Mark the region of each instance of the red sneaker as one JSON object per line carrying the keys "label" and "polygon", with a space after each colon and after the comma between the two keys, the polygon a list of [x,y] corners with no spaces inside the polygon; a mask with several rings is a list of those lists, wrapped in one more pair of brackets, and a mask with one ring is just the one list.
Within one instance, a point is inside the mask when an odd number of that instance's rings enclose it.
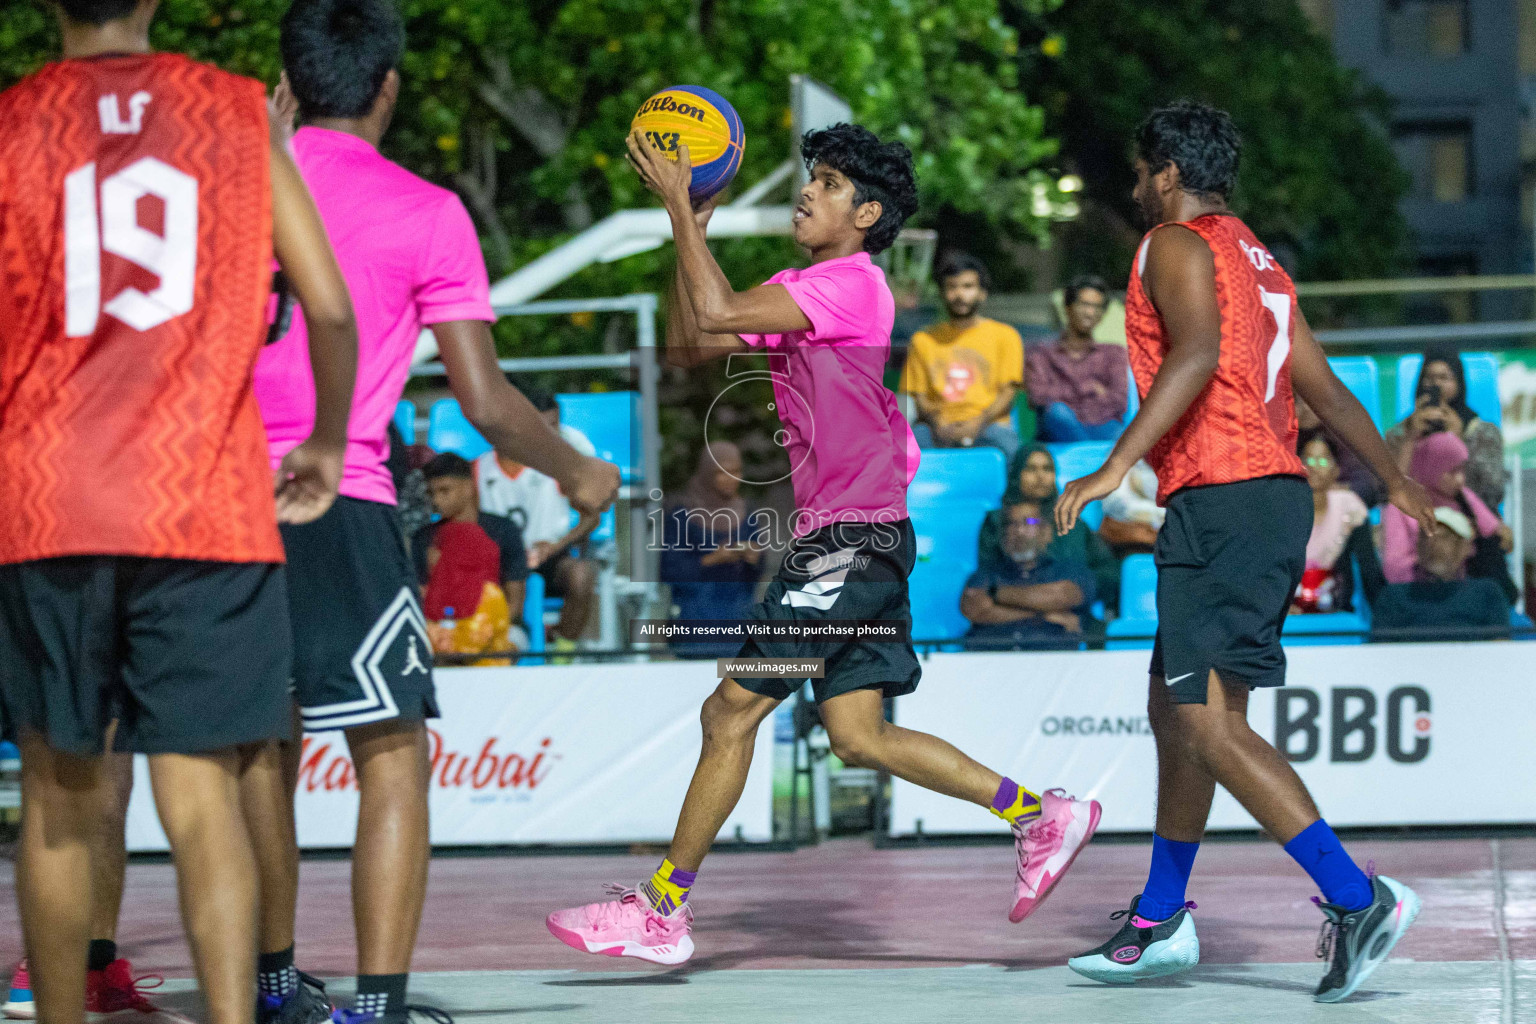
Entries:
{"label": "red sneaker", "polygon": [[175,1011],[156,1006],[144,995],[144,991],[158,988],[165,980],[159,975],[134,976],[129,961],[119,958],[102,970],[88,972],[85,1010],[87,1024],[195,1024],[191,1019]]}

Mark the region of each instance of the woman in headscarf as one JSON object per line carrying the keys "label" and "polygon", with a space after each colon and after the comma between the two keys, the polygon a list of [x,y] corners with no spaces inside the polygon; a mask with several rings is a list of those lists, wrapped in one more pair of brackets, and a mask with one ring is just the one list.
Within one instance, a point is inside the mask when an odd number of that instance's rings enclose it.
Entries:
{"label": "woman in headscarf", "polygon": [[1416,443],[1439,432],[1449,433],[1463,441],[1468,453],[1465,484],[1490,508],[1497,508],[1503,500],[1506,484],[1503,436],[1498,426],[1479,418],[1467,404],[1465,372],[1459,353],[1451,348],[1436,347],[1426,350],[1415,390],[1415,410],[1411,415],[1388,431],[1384,438],[1402,470],[1408,474]]}
{"label": "woman in headscarf", "polygon": [[[1517,592],[1504,564],[1503,556],[1513,545],[1513,532],[1467,484],[1468,447],[1456,433],[1445,430],[1428,434],[1414,447],[1409,470],[1410,476],[1426,488],[1437,507],[1448,507],[1462,512],[1473,523],[1477,537],[1473,555],[1467,565],[1467,576],[1495,579],[1512,601]],[[1390,505],[1383,514],[1383,566],[1388,583],[1405,583],[1414,581],[1418,555],[1418,523]]]}
{"label": "woman in headscarf", "polygon": [[[1079,518],[1071,531],[1055,538],[1046,551],[1052,558],[1085,566],[1094,578],[1097,595],[1111,611],[1118,608],[1120,565],[1107,544]],[[1009,464],[1007,485],[1002,501],[1004,509],[1023,500],[1041,502],[1042,515],[1052,518],[1059,491],[1056,463],[1049,449],[1041,443],[1022,446]],[[978,567],[1006,557],[1002,549],[1002,512],[994,511],[987,514],[978,537]]]}
{"label": "woman in headscarf", "polygon": [[[667,514],[661,562],[662,581],[670,584],[677,620],[738,620],[745,617],[754,598],[762,550],[751,542],[754,532],[747,523],[747,506],[740,492],[743,461],[739,448],[728,441],[711,442],[701,451],[696,469]],[[717,643],[673,642],[674,652],[689,657],[712,657],[734,654],[740,642]]]}

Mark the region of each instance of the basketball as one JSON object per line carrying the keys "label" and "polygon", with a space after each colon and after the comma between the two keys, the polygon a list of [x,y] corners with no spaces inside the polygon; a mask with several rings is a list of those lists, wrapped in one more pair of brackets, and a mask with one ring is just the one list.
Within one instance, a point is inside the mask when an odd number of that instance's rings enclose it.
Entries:
{"label": "basketball", "polygon": [[632,121],[631,129],[640,129],[653,146],[675,161],[681,146],[688,146],[693,172],[690,188],[691,198],[696,202],[715,195],[730,183],[739,169],[744,152],[744,132],[740,118],[730,104],[714,91],[698,86],[682,85],[667,88],[653,95],[644,102]]}

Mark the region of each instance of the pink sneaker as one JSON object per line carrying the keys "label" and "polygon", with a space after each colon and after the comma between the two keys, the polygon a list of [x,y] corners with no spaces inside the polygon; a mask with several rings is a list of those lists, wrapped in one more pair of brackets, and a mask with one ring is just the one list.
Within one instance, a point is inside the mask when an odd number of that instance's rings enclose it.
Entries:
{"label": "pink sneaker", "polygon": [[1041,815],[1024,825],[1014,825],[1018,862],[1015,899],[1008,918],[1013,923],[1021,922],[1040,906],[1092,837],[1101,819],[1102,805],[1096,800],[1080,801],[1068,796],[1060,789],[1053,789],[1041,794]]}
{"label": "pink sneaker", "polygon": [[176,1011],[158,1006],[147,998],[145,991],[160,987],[165,980],[159,975],[134,976],[129,960],[119,958],[102,970],[88,972],[85,1005],[86,1024],[195,1024],[190,1018]]}
{"label": "pink sneaker", "polygon": [[691,958],[695,948],[690,933],[692,910],[686,903],[671,915],[658,914],[636,890],[610,884],[608,889],[617,899],[554,912],[545,920],[549,930],[557,939],[578,950],[610,956],[629,956],[668,966],[680,964]]}

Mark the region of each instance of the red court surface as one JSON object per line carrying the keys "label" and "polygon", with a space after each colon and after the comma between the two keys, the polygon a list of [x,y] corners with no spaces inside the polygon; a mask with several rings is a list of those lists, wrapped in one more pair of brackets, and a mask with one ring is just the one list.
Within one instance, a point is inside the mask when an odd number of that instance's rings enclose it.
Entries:
{"label": "red court surface", "polygon": [[[501,972],[563,972],[506,976],[507,989],[626,985],[623,979],[731,989],[726,1005],[744,997],[743,984],[772,1000],[776,979],[804,981],[810,972],[831,971],[840,992],[853,992],[872,970],[889,974],[879,990],[890,995],[911,983],[915,1007],[936,999],[933,1020],[947,1003],[1002,984],[992,973],[931,970],[980,966],[1003,970],[1020,995],[1048,982],[1054,994],[1079,999],[1083,1020],[1135,1020],[1131,993],[1088,984],[1059,965],[1113,933],[1110,912],[1123,908],[1144,880],[1148,844],[1100,842],[1089,848],[1046,905],[1021,926],[1006,921],[1013,867],[1010,845],[873,848],[867,840],[849,838],[791,852],[716,854],[706,864],[694,893],[696,957],[671,971],[636,961],[583,955],[554,941],[542,924],[548,910],[602,898],[602,882],[636,882],[653,868],[658,855],[556,855],[440,858],[434,861],[413,986],[450,1004],[433,972],[491,972],[471,987],[495,992]],[[1314,1011],[1332,1012],[1331,1020],[1460,1020],[1536,1024],[1536,837],[1412,840],[1362,838],[1347,842],[1354,856],[1417,888],[1425,906],[1418,922],[1378,973],[1383,991],[1363,993],[1369,1016],[1312,1004],[1306,996],[1322,969],[1312,956],[1321,917],[1309,901],[1311,884],[1277,846],[1263,841],[1213,841],[1202,847],[1191,887],[1202,948],[1201,964],[1191,976],[1246,995],[1243,1016],[1212,1016],[1211,1020],[1269,1019],[1245,1003],[1256,995],[1289,1008],[1284,1020],[1310,1020]],[[130,872],[119,943],[138,968],[184,978],[191,970],[176,915],[171,867],[136,863]],[[304,863],[298,949],[301,968],[341,979],[354,970],[346,861],[312,859]],[[511,1020],[647,1020],[710,1020],[689,999],[643,1009],[626,993],[628,1009],[536,999]],[[20,955],[9,864],[0,862],[0,963]],[[745,1020],[783,1020],[748,998]],[[1124,1005],[1126,1017],[1094,1009]],[[1175,999],[1165,982],[1156,999]],[[988,1019],[985,1002],[971,1019]],[[855,1006],[844,1019],[866,1019]],[[456,980],[449,993],[470,991]]]}

